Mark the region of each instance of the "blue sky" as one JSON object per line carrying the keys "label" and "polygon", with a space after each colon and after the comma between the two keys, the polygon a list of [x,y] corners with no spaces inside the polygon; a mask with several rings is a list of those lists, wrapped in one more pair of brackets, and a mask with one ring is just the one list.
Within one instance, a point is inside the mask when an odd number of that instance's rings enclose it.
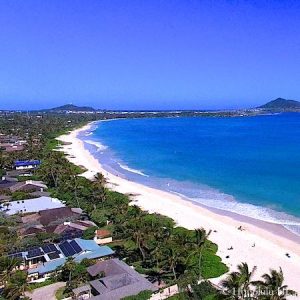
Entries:
{"label": "blue sky", "polygon": [[44,108],[69,103],[109,109],[203,109],[251,107],[279,97],[300,100],[300,1],[232,1],[171,0],[167,1],[115,0],[53,0],[49,1],[16,0],[12,1],[0,1],[0,109],[17,109]]}

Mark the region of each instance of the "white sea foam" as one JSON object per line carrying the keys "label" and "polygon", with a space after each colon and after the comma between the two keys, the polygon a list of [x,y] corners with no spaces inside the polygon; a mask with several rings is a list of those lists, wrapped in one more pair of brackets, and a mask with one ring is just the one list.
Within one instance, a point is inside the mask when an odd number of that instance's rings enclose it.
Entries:
{"label": "white sea foam", "polygon": [[254,205],[246,203],[242,203],[237,201],[227,201],[223,199],[210,199],[194,198],[190,199],[201,204],[205,205],[209,207],[215,208],[239,214],[240,215],[267,222],[275,224],[285,225],[287,228],[296,226],[296,227],[300,226],[300,222],[298,218],[294,217],[283,212],[278,212],[272,209]]}
{"label": "white sea foam", "polygon": [[93,145],[97,147],[97,151],[102,151],[108,148],[107,147],[107,146],[104,145],[99,142],[94,141],[90,140],[85,140],[84,142],[88,144]]}
{"label": "white sea foam", "polygon": [[145,177],[150,177],[142,172],[142,171],[134,169],[120,163],[117,164],[121,167],[119,168],[121,168],[132,173],[138,174]]}

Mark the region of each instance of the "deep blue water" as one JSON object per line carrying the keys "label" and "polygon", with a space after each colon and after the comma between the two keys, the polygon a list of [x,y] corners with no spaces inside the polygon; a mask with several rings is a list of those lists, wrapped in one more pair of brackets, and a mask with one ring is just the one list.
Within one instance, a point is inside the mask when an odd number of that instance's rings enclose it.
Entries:
{"label": "deep blue water", "polygon": [[[124,175],[128,178],[161,188],[177,192],[204,204],[236,212],[257,218],[286,224],[292,230],[300,232],[299,220],[300,216],[300,114],[293,113],[286,114],[230,118],[177,118],[129,119],[108,121],[99,123],[90,136],[83,136],[83,140],[89,140],[87,146],[92,153],[96,156],[109,168]],[[99,142],[109,148],[104,150],[90,144],[90,140]]]}

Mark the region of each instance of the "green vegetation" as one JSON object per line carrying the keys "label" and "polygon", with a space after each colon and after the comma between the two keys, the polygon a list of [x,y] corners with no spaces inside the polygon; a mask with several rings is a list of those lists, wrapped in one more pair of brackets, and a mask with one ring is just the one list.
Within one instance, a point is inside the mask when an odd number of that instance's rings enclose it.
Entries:
{"label": "green vegetation", "polygon": [[37,196],[35,196],[28,192],[18,191],[11,193],[12,200],[16,201],[20,200],[19,201],[28,199],[37,198]]}
{"label": "green vegetation", "polygon": [[60,300],[65,298],[64,294],[65,288],[66,287],[62,287],[58,289],[55,294],[56,299]]}
{"label": "green vegetation", "polygon": [[238,265],[236,272],[232,272],[223,280],[221,284],[224,290],[225,294],[232,299],[241,299],[244,295],[248,295],[248,299],[280,300],[285,300],[289,296],[296,296],[297,294],[295,291],[288,289],[288,285],[284,285],[284,277],[281,268],[277,271],[278,270],[270,270],[270,274],[266,274],[262,275],[263,280],[259,281],[253,281],[252,279],[257,267],[254,267],[251,271],[247,263],[242,263]]}
{"label": "green vegetation", "polygon": [[147,300],[151,297],[152,293],[152,291],[144,290],[146,291],[143,291],[136,295],[125,297],[121,299],[123,300]]}
{"label": "green vegetation", "polygon": [[259,107],[259,108],[266,109],[281,110],[300,109],[300,103],[299,101],[291,100],[287,100],[282,98],[278,98],[276,99],[271,101]]}
{"label": "green vegetation", "polygon": [[19,182],[23,182],[29,180],[39,180],[38,176],[33,175],[31,176],[17,176],[17,178]]}
{"label": "green vegetation", "polygon": [[30,286],[31,290],[32,290],[46,286],[50,285],[57,282],[57,280],[54,276],[53,278],[47,278],[45,281],[41,282],[31,283]]}
{"label": "green vegetation", "polygon": [[93,226],[89,228],[84,231],[83,235],[83,239],[87,239],[88,240],[93,239],[95,235],[95,231],[98,227]]}

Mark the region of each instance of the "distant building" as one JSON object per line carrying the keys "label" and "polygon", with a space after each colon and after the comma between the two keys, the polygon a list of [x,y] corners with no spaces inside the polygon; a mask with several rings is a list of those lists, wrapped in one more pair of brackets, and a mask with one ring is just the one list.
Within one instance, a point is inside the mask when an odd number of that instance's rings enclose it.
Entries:
{"label": "distant building", "polygon": [[[131,295],[135,295],[144,290],[157,291],[157,288],[140,274],[121,260],[117,259],[104,260],[106,261],[99,262],[87,268],[87,270],[91,277],[97,278],[96,279],[89,282],[89,284],[91,287],[91,292],[94,297],[91,299],[100,300],[118,300]],[[103,275],[103,277],[98,278],[99,276]]]}
{"label": "distant building", "polygon": [[22,170],[35,169],[39,167],[41,163],[41,161],[39,160],[18,160],[14,162],[14,168],[17,170]]}
{"label": "distant building", "polygon": [[112,249],[106,246],[99,246],[92,240],[85,240],[77,238],[76,239],[64,241],[58,244],[47,244],[32,248],[27,250],[9,254],[10,257],[19,257],[22,261],[22,269],[27,270],[29,280],[32,281],[41,278],[47,277],[65,263],[68,258],[73,258],[75,262],[80,262],[84,259],[99,259],[111,256],[115,253]]}
{"label": "distant building", "polygon": [[2,149],[6,152],[11,152],[20,151],[24,150],[24,146],[23,145],[11,144],[0,144],[0,149]]}
{"label": "distant building", "polygon": [[18,137],[14,136],[10,136],[0,135],[0,149],[5,151],[7,152],[11,152],[20,151],[24,150],[24,145],[28,143],[24,140],[22,140]]}

